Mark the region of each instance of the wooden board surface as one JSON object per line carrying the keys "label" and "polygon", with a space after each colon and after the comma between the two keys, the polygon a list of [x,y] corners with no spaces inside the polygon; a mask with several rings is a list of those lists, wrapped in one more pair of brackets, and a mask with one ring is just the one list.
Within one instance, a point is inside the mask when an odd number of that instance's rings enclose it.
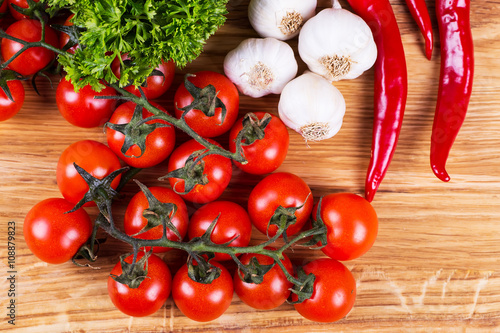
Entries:
{"label": "wooden board surface", "polygon": [[[285,330],[289,332],[318,332],[322,331],[369,332],[500,332],[500,121],[500,23],[498,16],[500,1],[473,1],[471,17],[475,46],[476,68],[473,92],[467,117],[449,158],[448,169],[452,179],[444,184],[433,175],[429,166],[429,147],[439,73],[438,41],[432,62],[423,55],[423,42],[403,0],[391,0],[399,23],[408,63],[409,95],[402,133],[392,164],[373,202],[380,221],[379,235],[373,248],[361,258],[345,263],[356,277],[358,294],[354,308],[347,317],[333,324],[319,324],[304,319],[288,304],[271,311],[257,311],[243,304],[235,294],[231,307],[222,317],[210,323],[198,323],[184,317],[170,299],[155,315],[141,319],[128,317],[114,308],[107,294],[106,280],[119,255],[128,250],[126,245],[110,239],[105,245],[96,264],[100,270],[76,267],[70,263],[55,266],[42,263],[28,251],[22,235],[23,219],[28,210],[42,199],[61,196],[55,182],[55,168],[60,152],[70,144],[81,139],[106,140],[101,129],[82,129],[69,125],[60,115],[55,104],[55,92],[46,81],[40,80],[40,97],[28,86],[25,105],[16,117],[0,124],[0,284],[1,329],[16,332],[213,332],[228,331],[249,332]],[[359,79],[336,84],[346,99],[347,111],[341,131],[334,138],[307,146],[298,134],[291,132],[291,146],[286,160],[279,170],[296,173],[309,184],[316,200],[327,193],[346,191],[362,194],[371,145],[373,74],[372,69]],[[247,0],[230,0],[228,22],[209,41],[202,56],[176,75],[174,87],[180,83],[184,73],[202,70],[222,71],[223,56],[243,39],[257,36],[246,19]],[[6,310],[8,304],[7,221],[16,221],[16,326],[9,325]],[[234,176],[222,199],[230,199],[244,205],[251,189],[261,177],[244,175],[235,168]],[[257,99],[241,96],[240,112],[259,111],[277,112],[278,95]],[[166,163],[140,174],[137,178],[148,185],[160,184],[157,178],[165,173]],[[297,249],[290,255],[297,264],[322,256],[321,252]],[[175,272],[184,257],[182,253],[173,251],[163,256]],[[173,89],[158,101],[171,111]],[[137,189],[133,186],[127,186],[123,205]],[[427,1],[432,17],[435,3]],[[255,230],[253,242],[263,241]],[[327,0],[319,0],[320,8],[329,5]],[[123,209],[117,209],[117,220],[123,215]],[[289,42],[296,51],[297,40]],[[345,1],[340,3],[349,9]]]}

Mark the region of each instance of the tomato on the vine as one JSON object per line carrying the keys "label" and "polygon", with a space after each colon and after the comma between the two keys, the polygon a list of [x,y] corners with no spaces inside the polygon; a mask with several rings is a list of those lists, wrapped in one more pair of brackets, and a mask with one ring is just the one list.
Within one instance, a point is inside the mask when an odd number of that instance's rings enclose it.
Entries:
{"label": "tomato on the vine", "polygon": [[[166,127],[159,127],[147,135],[145,143],[145,150],[141,152],[141,148],[136,144],[132,145],[126,152],[127,157],[121,152],[125,139],[125,135],[109,127],[106,128],[107,141],[108,145],[113,151],[118,156],[130,166],[138,168],[148,168],[156,165],[162,162],[170,155],[174,148],[176,140],[176,136],[174,126],[165,121],[161,120],[153,120],[146,123],[148,125],[156,123],[165,124],[169,125]],[[127,102],[117,107],[108,122],[112,124],[127,124],[132,120],[136,105],[132,102]],[[142,114],[143,119],[154,115],[143,107]],[[151,102],[149,103],[166,113],[168,112],[158,104]]]}
{"label": "tomato on the vine", "polygon": [[[194,212],[191,217],[188,229],[188,235],[189,239],[202,236],[214,220],[218,218],[214,228],[210,236],[211,241],[217,244],[224,244],[232,240],[229,246],[234,247],[243,247],[249,244],[251,237],[252,225],[249,216],[245,209],[236,203],[229,201],[214,201],[204,205]],[[219,261],[230,260],[231,255],[223,253],[215,253],[213,260]]]}
{"label": "tomato on the vine", "polygon": [[17,114],[23,106],[25,97],[25,90],[23,85],[21,81],[17,80],[10,80],[6,82],[14,101],[10,100],[2,89],[0,89],[0,121],[4,121],[11,118]]}
{"label": "tomato on the vine", "polygon": [[2,19],[4,14],[7,12],[8,8],[8,4],[9,0],[0,0],[2,2],[0,6],[0,22]]}
{"label": "tomato on the vine", "polygon": [[[64,32],[60,31],[59,34],[59,41],[60,43],[59,48],[62,49],[67,45],[70,40],[70,36]],[[73,24],[71,20],[74,16],[74,14],[71,14],[65,21],[62,26],[73,26]],[[76,50],[79,46],[78,44],[71,46],[67,51],[68,53],[74,54]]]}
{"label": "tomato on the vine", "polygon": [[[204,185],[200,184],[196,184],[190,192],[185,193],[185,180],[173,177],[169,178],[169,182],[172,188],[186,200],[196,203],[207,203],[215,200],[219,198],[228,185],[232,175],[232,167],[231,160],[223,156],[215,154],[211,154],[201,159],[204,163],[203,175],[207,177],[208,183]],[[177,147],[172,153],[169,159],[168,166],[168,172],[184,167],[190,155],[199,150],[205,150],[205,147],[193,139],[192,139]],[[219,146],[219,144],[212,140],[210,142]]]}
{"label": "tomato on the vine", "polygon": [[172,283],[172,296],[176,305],[185,316],[193,320],[201,322],[206,322],[214,320],[221,316],[229,307],[231,303],[234,289],[231,275],[226,268],[219,263],[212,261],[212,264],[221,270],[220,275],[210,283],[206,284],[194,281],[188,276],[188,265],[184,264],[177,272],[174,277]]}
{"label": "tomato on the vine", "polygon": [[[48,66],[55,57],[55,53],[43,47],[33,47],[26,50],[12,61],[7,67],[25,76],[33,75]],[[6,32],[10,36],[18,38],[27,42],[36,42],[40,41],[42,34],[42,30],[40,21],[31,19],[25,19],[17,21],[10,25]],[[4,61],[8,60],[24,47],[19,43],[3,37],[1,44],[1,53]],[[55,47],[59,46],[58,36],[52,28],[45,26],[45,41],[49,44]]]}
{"label": "tomato on the vine", "polygon": [[[170,294],[172,285],[172,276],[169,268],[164,261],[154,254],[150,254],[145,264],[147,268],[147,276],[140,284],[138,288],[132,288],[113,279],[110,275],[119,276],[122,272],[121,262],[117,263],[112,270],[108,279],[107,287],[110,298],[114,305],[121,311],[129,316],[138,317],[144,317],[155,313],[161,308],[168,298]],[[124,259],[126,263],[132,264],[133,254]],[[138,252],[138,260],[144,256],[144,252]]]}
{"label": "tomato on the vine", "polygon": [[251,191],[248,201],[248,211],[253,224],[259,231],[272,237],[276,234],[278,227],[274,224],[267,227],[277,208],[281,206],[285,208],[302,207],[296,210],[294,214],[296,218],[295,224],[290,224],[286,231],[286,235],[290,236],[300,231],[304,225],[309,220],[313,205],[313,199],[311,191],[309,187],[303,179],[294,174],[286,172],[277,172],[267,176],[258,183]]}
{"label": "tomato on the vine", "polygon": [[[286,275],[276,263],[264,276],[263,280],[260,284],[244,282],[240,277],[239,271],[236,271],[233,278],[235,292],[243,302],[253,308],[263,310],[273,309],[284,303],[288,298],[290,294],[290,289],[294,285],[286,279]],[[248,265],[254,257],[260,265],[271,265],[274,261],[271,257],[259,254],[246,253],[239,258],[242,264]],[[293,268],[290,259],[284,253],[284,257],[281,261],[288,272],[293,276]]]}
{"label": "tomato on the vine", "polygon": [[24,238],[27,245],[33,254],[41,260],[48,263],[55,264],[63,263],[71,259],[88,239],[91,235],[93,227],[91,219],[85,210],[81,208],[71,213],[66,213],[73,209],[74,205],[66,200],[61,198],[50,198],[42,201],[33,206],[26,216],[24,221],[23,230]]}
{"label": "tomato on the vine", "polygon": [[[164,61],[154,69],[164,74],[162,75],[151,75],[146,80],[146,85],[140,89],[142,89],[147,99],[155,99],[160,97],[171,87],[175,74],[175,63],[171,60],[167,61]],[[117,78],[121,78],[121,64],[119,59],[115,58],[111,65],[111,69]],[[124,88],[127,91],[137,96],[141,96],[139,89],[131,85]],[[121,56],[122,60],[129,60],[128,53]]]}
{"label": "tomato on the vine", "polygon": [[[215,137],[225,133],[232,127],[238,116],[239,108],[239,94],[235,85],[224,75],[210,71],[200,71],[189,77],[188,80],[197,87],[202,89],[209,85],[214,86],[218,97],[225,106],[226,112],[224,119],[222,117],[222,108],[217,107],[213,116],[209,116],[197,109],[190,110],[185,115],[185,122],[202,137]],[[175,117],[180,118],[184,112],[181,108],[183,108],[191,104],[194,100],[192,95],[186,88],[183,82],[178,88],[174,96],[175,110]]]}
{"label": "tomato on the vine", "polygon": [[[320,216],[327,228],[327,244],[321,250],[331,258],[338,260],[351,260],[359,257],[368,251],[372,246],[376,239],[378,231],[378,220],[376,212],[370,203],[362,197],[352,193],[335,193],[324,196],[321,200],[321,208]],[[317,220],[317,211],[318,203],[313,210],[313,218]]]}
{"label": "tomato on the vine", "polygon": [[[66,199],[74,204],[78,203],[82,199],[89,189],[89,186],[76,170],[73,163],[75,163],[96,178],[102,179],[114,171],[121,167],[120,161],[116,155],[105,145],[99,142],[92,140],[81,140],[72,144],[65,149],[59,158],[56,170],[56,177],[58,186],[62,194]],[[120,181],[120,174],[111,183],[112,188],[116,188]],[[95,202],[88,202],[84,206],[95,206]]]}
{"label": "tomato on the vine", "polygon": [[[351,272],[341,263],[333,259],[327,258],[321,258],[313,261],[302,267],[306,275],[311,273],[315,275],[315,279],[311,298],[307,299],[300,303],[294,304],[295,309],[304,317],[310,320],[318,322],[333,322],[344,318],[351,310],[354,304],[356,296],[356,282]],[[297,301],[297,296],[292,293],[292,301]]]}
{"label": "tomato on the vine", "polygon": [[68,122],[76,126],[84,128],[91,128],[101,126],[109,119],[115,108],[117,103],[117,99],[95,99],[96,96],[116,96],[117,92],[112,87],[106,87],[99,92],[95,92],[89,84],[76,92],[72,83],[63,77],[59,83],[56,92],[56,102],[60,113]]}
{"label": "tomato on the vine", "polygon": [[[142,233],[138,233],[147,226],[148,221],[143,215],[145,210],[150,208],[149,203],[144,193],[140,191],[133,196],[127,206],[124,218],[124,229],[125,233],[139,239],[160,239],[163,235],[163,225],[156,226]],[[156,186],[148,188],[151,193],[158,201],[165,203],[173,203],[176,207],[175,215],[169,214],[170,221],[175,227],[181,237],[180,239],[172,229],[167,229],[167,239],[174,241],[182,241],[187,232],[188,228],[189,219],[187,207],[182,198],[172,190],[165,187]],[[171,248],[163,247],[153,247],[153,252],[157,253],[169,251]],[[147,246],[146,251],[151,250]]]}
{"label": "tomato on the vine", "polygon": [[[29,17],[25,15],[16,10],[12,5],[16,5],[22,8],[28,8],[29,6],[27,0],[4,0],[5,3],[9,2],[9,10],[12,17],[17,20],[27,19]],[[34,0],[34,2],[38,2],[41,0]]]}

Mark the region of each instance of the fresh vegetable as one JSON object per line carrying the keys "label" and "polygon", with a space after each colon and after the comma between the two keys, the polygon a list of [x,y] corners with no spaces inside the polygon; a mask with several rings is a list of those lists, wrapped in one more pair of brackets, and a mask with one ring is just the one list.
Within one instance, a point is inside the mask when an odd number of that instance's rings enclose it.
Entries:
{"label": "fresh vegetable", "polygon": [[[300,303],[294,304],[295,309],[303,316],[310,320],[318,322],[333,322],[344,318],[350,311],[354,304],[356,296],[356,282],[351,272],[341,263],[333,259],[321,258],[313,261],[302,267],[305,274],[314,274],[315,278],[311,290],[312,296]],[[292,294],[292,301],[296,301],[298,298],[296,294]]]}
{"label": "fresh vegetable", "polygon": [[64,78],[62,78],[58,85],[56,92],[56,103],[59,111],[66,120],[73,125],[84,128],[91,128],[101,126],[107,122],[117,105],[117,99],[96,99],[95,96],[117,96],[117,92],[112,87],[107,87],[98,92],[94,91],[89,84],[76,92],[73,83]]}
{"label": "fresh vegetable", "polygon": [[219,275],[210,283],[204,283],[195,281],[189,276],[188,265],[185,264],[178,270],[173,279],[173,283],[172,296],[175,304],[186,317],[199,322],[206,322],[214,320],[221,316],[229,307],[231,303],[233,294],[233,284],[231,276],[227,269],[216,261],[211,264],[219,269]]}
{"label": "fresh vegetable", "polygon": [[[215,200],[220,197],[228,185],[232,175],[232,164],[230,159],[219,155],[213,154],[200,157],[198,154],[202,154],[207,151],[202,145],[194,140],[189,140],[174,149],[169,159],[168,166],[168,175],[170,186],[186,200],[196,203],[207,203]],[[220,146],[219,144],[212,140],[211,142]],[[186,178],[189,177],[188,182]]]}
{"label": "fresh vegetable", "polygon": [[366,178],[365,189],[365,198],[371,202],[385,175],[394,154],[401,129],[407,96],[407,73],[405,55],[400,33],[390,2],[386,0],[348,0],[354,11],[366,21],[372,30],[377,47],[378,55],[375,65],[374,90],[374,97],[375,101],[371,155]]}
{"label": "fresh vegetable", "polygon": [[[113,152],[130,166],[138,168],[146,168],[154,166],[165,160],[171,153],[175,147],[176,137],[174,126],[162,120],[153,120],[142,123],[143,120],[154,115],[140,106],[136,111],[136,105],[132,102],[127,102],[118,106],[107,123],[106,133],[108,145]],[[158,104],[150,102],[156,107],[166,113],[168,112]]]}
{"label": "fresh vegetable", "polygon": [[[11,118],[17,114],[23,106],[25,98],[25,91],[24,86],[21,81],[17,80],[6,80],[5,83],[11,95],[12,99],[9,98],[3,89],[0,89],[0,121],[4,121]],[[2,80],[1,76],[0,80]]]}
{"label": "fresh vegetable", "polygon": [[[89,190],[89,186],[82,176],[77,171],[74,165],[75,164],[82,168],[93,177],[101,179],[107,176],[121,167],[120,162],[118,158],[108,147],[101,143],[93,140],[82,140],[74,143],[67,147],[62,153],[58,161],[56,171],[56,176],[57,184],[64,198],[74,204],[76,204],[81,201]],[[119,175],[111,182],[113,189],[118,186],[121,176]],[[84,205],[89,206],[95,205],[95,202],[89,202]]]}
{"label": "fresh vegetable", "polygon": [[277,172],[267,176],[258,183],[252,190],[249,196],[248,203],[248,211],[253,224],[262,233],[272,237],[276,235],[279,224],[285,220],[287,225],[286,234],[288,237],[295,234],[301,230],[304,225],[309,219],[313,206],[313,200],[311,190],[304,180],[298,176],[291,173],[283,172]]}
{"label": "fresh vegetable", "polygon": [[[248,215],[245,209],[236,203],[229,201],[213,201],[202,206],[195,211],[191,217],[188,229],[188,236],[191,241],[197,237],[201,237],[209,228],[214,220],[216,220],[215,225],[210,235],[210,240],[216,244],[227,244],[233,247],[241,247],[248,246],[251,236],[252,228],[252,224]],[[231,260],[231,256],[223,253],[215,253],[214,260],[219,261]]]}
{"label": "fresh vegetable", "polygon": [[286,43],[273,38],[250,38],[243,41],[234,49],[227,54],[224,60],[224,71],[228,78],[237,86],[239,91],[244,94],[256,98],[271,94],[279,94],[287,83],[296,76],[298,69],[298,65],[294,55],[293,49]]}
{"label": "fresh vegetable", "polygon": [[[321,218],[322,222],[326,225],[327,231],[326,237],[327,243],[323,245],[320,241],[317,246],[325,246],[320,249],[330,258],[342,261],[355,259],[366,253],[372,246],[376,239],[378,231],[378,220],[377,215],[374,209],[368,201],[362,197],[352,193],[334,193],[322,197],[320,203],[315,205],[313,209],[313,219]],[[320,204],[319,217],[318,214],[318,205]]]}
{"label": "fresh vegetable", "polygon": [[133,255],[129,255],[121,258],[111,271],[109,276],[107,285],[109,297],[115,306],[121,311],[129,316],[142,317],[153,314],[159,310],[169,297],[172,286],[172,277],[169,269],[167,265],[164,261],[154,254],[145,254],[141,251],[137,257],[138,261],[135,265],[132,275],[134,279],[123,273],[129,270],[133,260]]}
{"label": "fresh vegetable", "polygon": [[[70,35],[62,31],[59,31],[59,47],[62,51],[63,50],[67,47],[67,52],[72,53],[72,55],[79,46],[79,44],[72,45],[71,47],[67,44],[72,42],[71,41]],[[74,14],[69,15],[65,21],[64,20],[63,26],[70,27],[74,25],[72,21],[72,19],[74,16]]]}
{"label": "fresh vegetable", "polygon": [[[156,186],[147,188],[141,186],[142,190],[135,194],[127,205],[123,222],[124,229],[125,233],[139,239],[160,239],[163,235],[163,220],[168,223],[167,238],[173,241],[181,241],[187,233],[189,220],[187,207],[183,199],[171,189],[166,187]],[[169,251],[171,248],[163,247],[154,247],[152,252],[159,253]],[[146,247],[145,250],[150,251],[151,247]]]}
{"label": "fresh vegetable", "polygon": [[408,7],[413,18],[417,24],[423,37],[425,41],[425,53],[426,57],[430,60],[432,56],[433,46],[434,40],[433,36],[432,23],[430,17],[425,0],[406,0],[407,7]]}
{"label": "fresh vegetable", "polygon": [[[253,308],[261,310],[268,310],[273,309],[283,304],[288,298],[293,284],[287,280],[286,276],[280,267],[275,263],[273,259],[267,256],[258,254],[246,253],[239,258],[242,265],[251,265],[260,269],[268,265],[274,265],[270,270],[266,272],[260,283],[250,282],[253,281],[251,276],[246,275],[240,270],[236,271],[233,278],[234,289],[239,298],[246,304]],[[290,275],[293,275],[293,268],[289,257],[285,255],[281,261],[282,264]],[[251,281],[243,281],[247,279]]]}
{"label": "fresh vegetable", "polygon": [[288,40],[293,38],[298,35],[301,27],[307,20],[314,16],[317,4],[317,0],[251,0],[248,6],[248,16],[250,23],[256,32],[262,37],[270,37],[282,40]]}
{"label": "fresh vegetable", "polygon": [[8,9],[8,6],[9,0],[0,0],[0,22],[1,22],[4,16]]}
{"label": "fresh vegetable", "polygon": [[185,81],[177,89],[174,97],[175,115],[178,118],[184,117],[187,124],[189,126],[202,137],[209,138],[219,136],[227,132],[231,128],[238,116],[239,106],[239,96],[237,88],[228,78],[221,74],[211,71],[201,71],[191,75],[187,76]]}
{"label": "fresh vegetable", "polygon": [[280,97],[278,106],[279,116],[285,125],[297,132],[307,141],[318,141],[330,138],[337,134],[341,127],[346,108],[345,100],[339,90],[335,87],[325,78],[317,74],[310,72],[306,72],[289,82],[283,90]]}
{"label": "fresh vegetable", "polygon": [[248,173],[261,175],[273,172],[282,164],[287,155],[289,143],[289,136],[287,128],[281,120],[277,117],[268,113],[259,112],[250,113],[237,120],[229,134],[229,148],[231,152],[235,152],[237,141],[241,139],[242,145],[242,152],[247,162],[244,164],[234,161],[235,165],[240,169]]}
{"label": "fresh vegetable", "polygon": [[[29,5],[27,0],[4,0],[4,1],[9,3],[9,11],[12,17],[16,20],[20,20],[29,18],[28,16],[21,13],[13,6],[17,6],[21,8],[29,8]],[[41,0],[32,0],[35,2],[39,2]]]}
{"label": "fresh vegetable", "polygon": [[301,58],[311,71],[320,75],[331,81],[336,81],[344,79],[353,79],[358,77],[364,72],[372,67],[377,57],[377,50],[372,33],[368,25],[363,19],[349,11],[342,9],[335,0],[335,8],[325,8],[304,24],[299,35],[298,50]]}
{"label": "fresh vegetable", "polygon": [[[13,70],[20,74],[27,76],[32,75],[43,69],[51,63],[55,57],[55,53],[48,49],[40,46],[27,49],[14,59],[10,60],[15,54],[23,48],[22,44],[7,38],[3,38],[1,44],[1,52],[4,62],[11,61],[8,65],[8,68]],[[11,36],[27,42],[39,42],[42,37],[42,27],[40,21],[29,19],[25,19],[15,22],[10,25],[5,32]],[[55,31],[46,25],[45,30],[45,41],[54,47],[59,45],[58,37]]]}
{"label": "fresh vegetable", "polygon": [[453,144],[465,119],[472,90],[474,69],[474,59],[473,42],[470,24],[470,1],[455,1],[437,1],[436,6],[441,46],[441,65],[439,91],[432,131],[430,159],[433,172],[441,181],[449,181],[450,177],[445,168],[448,157]]}
{"label": "fresh vegetable", "polygon": [[62,198],[48,198],[38,203],[30,209],[25,218],[23,226],[24,239],[31,252],[42,261],[53,264],[60,264],[72,259],[81,247],[91,235],[92,231],[92,222],[89,216],[85,210],[81,208],[73,212],[67,213],[73,209],[74,204]]}
{"label": "fresh vegetable", "polygon": [[[102,88],[101,79],[111,84],[118,82],[121,87],[129,85],[140,86],[156,67],[160,65],[163,59],[171,59],[180,69],[199,56],[207,39],[225,22],[227,0],[199,1],[171,0],[146,1],[128,0],[107,0],[85,1],[63,0],[44,0],[54,11],[67,6],[75,14],[73,24],[86,29],[81,33],[80,42],[83,47],[77,49],[73,56],[69,55],[59,56],[59,61],[63,66],[69,80],[77,83],[77,89],[89,84],[94,88]],[[134,63],[122,69],[120,79],[113,74],[111,64],[115,58],[127,52]]]}

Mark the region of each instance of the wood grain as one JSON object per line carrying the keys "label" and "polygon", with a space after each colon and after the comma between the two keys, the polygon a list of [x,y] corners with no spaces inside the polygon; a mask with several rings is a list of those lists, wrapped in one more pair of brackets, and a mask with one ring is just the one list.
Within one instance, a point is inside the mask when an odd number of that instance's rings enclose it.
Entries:
{"label": "wood grain", "polygon": [[[80,129],[66,123],[57,110],[54,91],[46,81],[39,80],[40,97],[28,85],[25,106],[16,117],[0,124],[0,306],[2,310],[0,329],[16,332],[273,332],[278,329],[290,332],[321,332],[325,331],[368,332],[500,332],[500,121],[500,23],[498,16],[500,1],[473,1],[471,18],[475,46],[476,66],[474,86],[468,115],[451,153],[447,168],[453,180],[444,184],[434,176],[429,166],[430,137],[439,76],[439,40],[431,62],[423,54],[423,41],[403,0],[391,0],[399,22],[408,63],[409,93],[403,128],[394,159],[373,203],[380,220],[379,235],[373,248],[361,258],[344,263],[352,270],[357,282],[358,294],[354,309],[347,317],[333,324],[319,324],[304,319],[288,304],[271,311],[257,311],[243,304],[235,294],[228,312],[214,322],[198,323],[183,316],[170,299],[158,313],[146,318],[130,318],[115,309],[107,296],[106,280],[119,255],[129,249],[127,245],[109,239],[95,265],[101,269],[80,268],[68,263],[55,266],[41,262],[29,252],[23,240],[22,227],[25,214],[36,202],[49,197],[61,197],[55,179],[55,168],[60,152],[70,144],[81,139],[106,140],[101,129]],[[357,80],[340,82],[336,85],[344,95],[348,108],[341,131],[333,138],[323,142],[306,144],[295,132],[291,132],[290,152],[280,170],[296,173],[309,184],[316,199],[328,193],[345,191],[363,194],[364,178],[370,155],[373,89],[373,72],[369,71]],[[174,87],[180,83],[184,73],[202,70],[221,71],[224,55],[246,37],[257,37],[246,17],[247,0],[234,0],[229,3],[230,13],[226,24],[209,40],[201,57],[176,74]],[[5,316],[8,303],[7,221],[16,221],[16,306],[16,326],[9,325]],[[244,205],[251,189],[261,177],[244,175],[235,168],[233,180],[221,199],[230,199]],[[260,110],[277,114],[278,95],[257,99],[241,96],[240,113]],[[157,178],[165,173],[166,163],[138,175],[138,179],[150,186],[160,184]],[[297,248],[289,254],[298,266],[323,254]],[[117,221],[121,219],[127,201],[138,189],[131,184],[124,188],[125,199],[116,208]],[[175,272],[185,257],[184,253],[173,251],[163,256]],[[172,112],[172,89],[158,101]],[[264,238],[255,231],[253,242],[260,242]],[[429,11],[434,15],[434,3],[428,0]],[[319,8],[326,7],[329,1],[319,0]],[[289,42],[296,51],[297,40]],[[227,145],[227,138],[221,137],[219,141]],[[191,212],[198,207],[190,205]],[[349,10],[345,1],[340,3]]]}

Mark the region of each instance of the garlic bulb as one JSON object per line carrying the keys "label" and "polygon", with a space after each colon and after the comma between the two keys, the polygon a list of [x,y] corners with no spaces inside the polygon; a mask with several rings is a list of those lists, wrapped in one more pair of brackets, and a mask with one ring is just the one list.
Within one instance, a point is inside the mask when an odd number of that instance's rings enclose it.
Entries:
{"label": "garlic bulb", "polygon": [[311,72],[306,72],[291,81],[286,85],[281,94],[278,106],[278,110],[280,118],[287,126],[302,135],[306,141],[319,141],[333,137],[340,130],[345,112],[346,106],[344,98],[338,89],[329,81],[321,76]]}
{"label": "garlic bulb", "polygon": [[317,0],[253,0],[249,2],[248,11],[248,16],[251,24],[255,31],[262,37],[272,37],[281,40],[287,40],[297,36],[303,23],[313,16],[314,16],[317,4]]}
{"label": "garlic bulb", "polygon": [[273,38],[250,38],[242,42],[234,49],[227,54],[224,61],[224,70],[225,74],[237,87],[239,91],[243,94],[256,98],[269,94],[279,94],[287,83],[296,76],[298,69],[298,65],[291,47],[286,43]]}
{"label": "garlic bulb", "polygon": [[344,79],[354,79],[373,66],[377,57],[377,48],[370,29],[363,19],[356,15],[335,5],[335,8],[326,8],[305,23],[299,35],[298,46],[299,55],[311,71],[323,76],[332,82]]}

